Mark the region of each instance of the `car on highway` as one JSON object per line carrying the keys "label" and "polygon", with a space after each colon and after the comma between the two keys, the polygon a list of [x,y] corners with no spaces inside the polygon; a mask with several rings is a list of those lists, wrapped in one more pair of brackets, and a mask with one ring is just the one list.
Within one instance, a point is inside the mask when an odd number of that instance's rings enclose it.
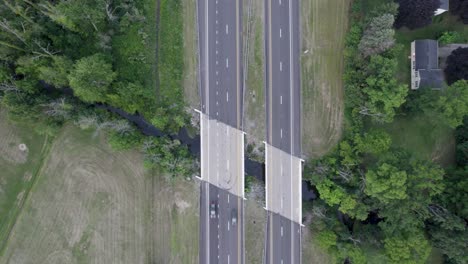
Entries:
{"label": "car on highway", "polygon": [[231,213],[231,217],[232,225],[236,225],[237,221],[237,211],[234,207],[234,209],[232,209]]}
{"label": "car on highway", "polygon": [[214,218],[216,217],[217,209],[217,205],[215,201],[211,201],[210,208],[210,218]]}

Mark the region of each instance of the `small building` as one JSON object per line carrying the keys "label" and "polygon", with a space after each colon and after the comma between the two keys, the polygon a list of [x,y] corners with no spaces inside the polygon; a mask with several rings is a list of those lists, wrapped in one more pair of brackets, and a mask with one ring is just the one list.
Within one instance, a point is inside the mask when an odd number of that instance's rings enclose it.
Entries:
{"label": "small building", "polygon": [[439,0],[440,4],[439,8],[435,11],[434,15],[436,16],[446,12],[449,11],[449,0]]}
{"label": "small building", "polygon": [[411,43],[411,89],[416,90],[421,87],[426,88],[438,89],[442,89],[444,85],[444,80],[445,80],[443,71],[439,67],[438,41],[434,40],[424,39],[426,40],[416,40]]}

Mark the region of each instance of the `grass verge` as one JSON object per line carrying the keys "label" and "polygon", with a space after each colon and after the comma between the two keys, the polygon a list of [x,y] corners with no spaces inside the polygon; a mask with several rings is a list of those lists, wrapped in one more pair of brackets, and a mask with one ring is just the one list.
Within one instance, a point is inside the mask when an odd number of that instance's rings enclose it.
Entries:
{"label": "grass verge", "polygon": [[160,84],[159,91],[159,96],[158,100],[169,106],[174,103],[178,104],[183,101],[183,95],[182,82],[184,66],[184,39],[183,35],[184,33],[182,13],[183,15],[183,6],[181,0],[160,0],[160,12],[158,48],[158,67]]}
{"label": "grass verge", "polygon": [[196,7],[197,7],[196,0],[185,0],[183,3],[183,23],[184,33],[183,37],[184,41],[183,43],[184,47],[183,51],[184,55],[184,79],[183,84],[185,101],[189,104],[192,109],[200,109],[200,102],[198,84],[198,44],[197,21],[196,16],[197,12]]}

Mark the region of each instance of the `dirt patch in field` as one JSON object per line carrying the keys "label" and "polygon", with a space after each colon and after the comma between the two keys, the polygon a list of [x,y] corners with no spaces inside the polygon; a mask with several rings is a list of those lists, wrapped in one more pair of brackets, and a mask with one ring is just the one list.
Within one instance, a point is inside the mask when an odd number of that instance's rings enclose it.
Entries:
{"label": "dirt patch in field", "polygon": [[303,152],[307,157],[314,158],[322,156],[335,146],[342,134],[344,105],[343,100],[343,53],[345,36],[347,29],[350,0],[303,0],[301,4],[302,44],[302,96]]}
{"label": "dirt patch in field", "polygon": [[148,263],[196,263],[198,259],[198,224],[197,220],[198,204],[197,184],[191,181],[182,180],[176,183],[167,183],[162,176],[144,170],[141,155],[135,152],[113,152],[102,138],[93,138],[91,133],[85,133],[71,126],[63,131],[54,144],[47,164],[32,191],[13,231],[0,263]]}
{"label": "dirt patch in field", "polygon": [[27,160],[29,152],[27,148],[25,149],[20,149],[20,145],[23,143],[16,133],[13,126],[7,126],[8,121],[6,119],[6,114],[4,111],[0,111],[0,124],[5,124],[0,127],[0,159],[4,159],[6,162],[14,164],[24,164]]}

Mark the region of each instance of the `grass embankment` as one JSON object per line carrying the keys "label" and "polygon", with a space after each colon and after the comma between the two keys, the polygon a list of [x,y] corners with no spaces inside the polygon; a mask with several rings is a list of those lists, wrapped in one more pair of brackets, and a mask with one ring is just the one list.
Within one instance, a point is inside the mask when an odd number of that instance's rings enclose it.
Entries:
{"label": "grass embankment", "polygon": [[183,47],[184,67],[184,79],[183,84],[185,101],[189,104],[192,109],[200,109],[200,103],[198,81],[198,52],[197,11],[197,0],[184,0],[183,3],[183,41],[184,49]]}
{"label": "grass embankment", "polygon": [[91,132],[83,132],[72,126],[64,129],[53,144],[49,157],[11,234],[10,239],[0,263],[198,263],[198,185],[184,180],[168,183],[157,173],[145,172],[141,155],[133,151],[115,153],[110,149],[103,137],[93,137]]}
{"label": "grass embankment", "polygon": [[[37,134],[28,127],[18,125],[14,125],[7,121],[7,115],[5,111],[0,110],[0,217],[0,255],[8,241],[11,230],[15,224],[18,216],[21,210],[39,171],[48,152],[51,141],[49,138]],[[25,144],[28,150],[24,151],[19,149],[19,144]]]}
{"label": "grass embankment", "polygon": [[181,0],[159,0],[160,4],[159,22],[158,57],[158,67],[160,83],[159,92],[159,101],[165,101],[166,105],[183,102],[183,95],[182,82],[184,66],[184,39],[183,16],[183,6]]}
{"label": "grass embankment", "polygon": [[348,27],[348,12],[350,4],[350,0],[323,0],[317,1],[307,0],[301,2],[302,54],[301,62],[302,66],[301,76],[302,80],[302,131],[303,153],[312,158],[321,157],[336,145],[342,134],[344,105],[343,100],[343,54],[345,37]]}
{"label": "grass embankment", "polygon": [[[176,132],[187,123],[184,113],[185,108],[184,93],[184,81],[185,61],[189,60],[187,65],[194,67],[195,62],[194,55],[184,59],[184,39],[183,16],[186,12],[181,0],[138,0],[134,2],[141,15],[135,14],[124,16],[120,23],[119,30],[112,40],[112,53],[115,68],[118,73],[118,79],[129,89],[119,92],[123,94],[118,98],[112,98],[116,105],[132,113],[138,111],[160,129],[164,129],[171,132]],[[188,44],[193,44],[194,40]]]}

